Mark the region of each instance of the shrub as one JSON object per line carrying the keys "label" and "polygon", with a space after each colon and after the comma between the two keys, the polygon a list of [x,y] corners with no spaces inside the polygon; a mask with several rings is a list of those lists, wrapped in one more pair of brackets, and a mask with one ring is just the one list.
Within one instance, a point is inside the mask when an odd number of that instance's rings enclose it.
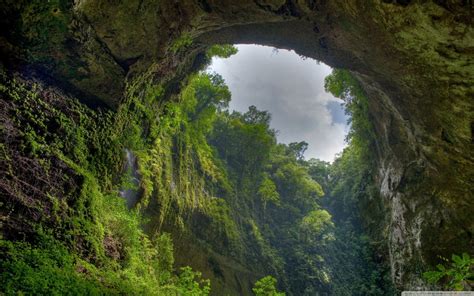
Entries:
{"label": "shrub", "polygon": [[274,277],[270,276],[267,276],[262,278],[256,282],[253,289],[252,289],[256,296],[285,296],[285,294],[286,293],[277,291],[276,286],[277,281]]}
{"label": "shrub", "polygon": [[[474,267],[474,258],[471,258],[467,253],[463,253],[462,256],[452,254],[452,261],[449,267],[445,267],[444,265],[440,264],[436,266],[438,270],[436,271],[429,271],[424,273],[423,276],[427,281],[434,284],[439,282],[444,279],[444,287],[448,289],[453,289],[457,291],[462,291],[468,285],[473,283],[474,279],[474,275],[473,271]],[[445,257],[443,260],[448,261]]]}

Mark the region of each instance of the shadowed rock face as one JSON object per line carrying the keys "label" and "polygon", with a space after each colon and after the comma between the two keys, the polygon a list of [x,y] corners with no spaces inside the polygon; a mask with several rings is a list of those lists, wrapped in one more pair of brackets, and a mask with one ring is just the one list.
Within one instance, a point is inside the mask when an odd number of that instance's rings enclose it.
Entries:
{"label": "shadowed rock face", "polygon": [[[421,285],[416,280],[420,267],[435,261],[436,256],[473,250],[474,176],[473,155],[474,41],[471,1],[435,1],[317,0],[189,1],[133,1],[79,0],[72,4],[44,4],[43,9],[26,12],[27,3],[12,5],[3,11],[1,26],[15,28],[2,34],[0,48],[5,65],[25,71],[32,71],[67,90],[78,94],[89,104],[105,104],[113,108],[119,107],[125,81],[147,70],[155,72],[156,80],[168,84],[168,92],[177,92],[176,85],[194,68],[200,54],[207,46],[217,43],[255,43],[293,50],[302,55],[320,60],[333,67],[348,68],[358,77],[369,96],[371,116],[377,137],[378,182],[382,199],[367,202],[375,208],[382,207],[383,213],[366,212],[368,227],[376,228],[387,240],[390,253],[393,279],[398,286],[407,289]],[[48,28],[49,35],[43,38],[44,28]]]}

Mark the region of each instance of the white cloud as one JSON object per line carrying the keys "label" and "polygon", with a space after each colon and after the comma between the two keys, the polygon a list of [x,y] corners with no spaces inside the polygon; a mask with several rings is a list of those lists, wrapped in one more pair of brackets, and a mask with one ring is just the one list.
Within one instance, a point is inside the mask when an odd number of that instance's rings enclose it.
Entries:
{"label": "white cloud", "polygon": [[[345,145],[344,140],[347,130],[347,126],[341,122],[341,114],[337,109],[337,104],[331,103],[341,101],[324,91],[324,78],[331,72],[331,68],[323,64],[318,64],[315,60],[302,58],[292,51],[282,50],[275,51],[270,47],[251,45],[238,45],[239,53],[227,59],[214,59],[209,71],[215,71],[223,76],[232,93],[231,109],[245,112],[251,104],[262,110],[268,110],[272,115],[271,126],[279,131],[278,138],[280,142],[287,143],[304,140],[310,144],[308,150],[305,154],[306,158],[318,158],[328,161],[332,161],[335,154],[341,151]],[[333,116],[338,116],[338,120],[334,120]]]}

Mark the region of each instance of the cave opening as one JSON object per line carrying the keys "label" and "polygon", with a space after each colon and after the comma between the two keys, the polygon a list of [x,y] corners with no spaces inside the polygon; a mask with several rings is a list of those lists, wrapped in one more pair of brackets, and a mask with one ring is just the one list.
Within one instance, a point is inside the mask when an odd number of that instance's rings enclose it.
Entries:
{"label": "cave opening", "polygon": [[[382,0],[320,1],[270,0],[240,1],[48,1],[33,0],[2,6],[0,49],[1,54],[0,177],[2,228],[2,287],[9,294],[60,294],[71,286],[85,294],[173,294],[190,287],[208,295],[210,286],[186,266],[190,265],[212,281],[212,294],[247,294],[276,285],[290,295],[315,295],[320,292],[336,295],[395,295],[392,284],[399,289],[459,288],[472,289],[472,282],[425,281],[422,273],[446,262],[441,257],[468,263],[470,256],[453,257],[473,249],[473,200],[472,98],[474,81],[472,54],[473,35],[471,1],[390,1]],[[307,163],[301,156],[302,145],[276,145],[266,113],[212,116],[218,105],[202,116],[192,111],[198,102],[194,91],[200,87],[213,92],[223,90],[210,79],[196,75],[209,47],[216,44],[255,44],[287,49],[340,70],[332,78],[331,94],[348,99],[351,118],[348,136],[363,149],[346,148],[347,153],[330,165],[324,162]],[[127,189],[140,191],[140,203],[130,211],[121,203]],[[226,89],[218,95],[228,100]]]}
{"label": "cave opening", "polygon": [[[373,140],[368,120],[367,99],[357,81],[345,70],[332,71],[330,67],[287,50],[264,46],[243,44],[234,46],[237,52],[224,58],[213,58],[208,68],[190,77],[182,92],[195,91],[196,101],[190,104],[181,96],[181,104],[197,106],[191,111],[195,126],[203,126],[200,122],[213,122],[206,139],[233,188],[232,195],[219,190],[215,198],[230,208],[237,229],[249,244],[255,240],[260,247],[246,255],[251,258],[257,254],[265,259],[254,272],[264,272],[278,279],[280,288],[295,295],[312,295],[318,291],[333,293],[347,293],[354,282],[350,277],[364,278],[366,285],[374,285],[383,293],[394,293],[394,288],[387,276],[389,269],[385,261],[388,256],[388,250],[381,244],[371,244],[364,238],[366,233],[359,204],[373,198],[374,194],[367,189],[373,177],[370,167],[374,159],[369,150]],[[177,266],[196,265],[215,283],[216,293],[224,293],[225,289],[237,290],[245,294],[251,281],[247,276],[235,281],[236,266],[246,263],[238,254],[228,254],[235,242],[232,237],[213,236],[205,229],[212,229],[213,219],[197,212],[191,220],[192,234],[185,245],[177,244],[176,251]],[[188,261],[186,256],[190,244],[204,252],[206,248],[195,240],[213,240],[213,254]],[[218,52],[218,48],[229,50],[229,45],[212,45],[208,52]],[[357,119],[353,125],[347,124],[351,114],[355,114]],[[233,95],[228,107],[225,94],[228,90]],[[318,146],[305,156],[308,144]],[[279,126],[272,125],[270,113],[277,122]],[[349,130],[353,130],[351,138],[345,143]],[[215,117],[207,116],[207,111],[217,113]],[[351,271],[347,274],[339,274],[346,269]],[[281,136],[275,129],[286,132]],[[372,278],[365,278],[370,273]]]}
{"label": "cave opening", "polygon": [[232,96],[229,106],[230,111],[246,112],[250,106],[254,105],[260,110],[269,111],[272,116],[270,127],[277,131],[277,137],[278,141],[286,144],[303,141],[308,142],[308,148],[305,153],[305,159],[316,158],[330,162],[334,160],[336,154],[340,153],[346,145],[345,141],[349,128],[349,115],[344,109],[343,100],[335,97],[324,89],[324,80],[333,70],[328,66],[315,60],[298,55],[293,51],[266,46],[242,44],[234,46],[238,49],[237,53],[227,58],[214,57],[206,70],[209,74],[215,72],[223,77],[231,92]]}

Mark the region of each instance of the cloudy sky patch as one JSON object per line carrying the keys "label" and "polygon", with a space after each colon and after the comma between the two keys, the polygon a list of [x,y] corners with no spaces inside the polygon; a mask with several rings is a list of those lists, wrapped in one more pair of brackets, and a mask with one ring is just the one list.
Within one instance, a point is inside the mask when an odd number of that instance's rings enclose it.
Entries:
{"label": "cloudy sky patch", "polygon": [[232,99],[229,109],[245,112],[251,104],[262,110],[268,110],[272,115],[271,127],[279,131],[278,140],[284,143],[304,141],[309,142],[309,147],[305,155],[306,159],[317,158],[328,161],[332,161],[335,154],[341,151],[345,145],[344,139],[348,129],[347,124],[347,117],[340,105],[341,101],[324,91],[324,78],[331,72],[331,68],[323,64],[319,64],[311,59],[303,59],[292,51],[282,50],[276,50],[270,47],[254,45],[238,45],[239,53],[227,59],[214,59],[209,71],[215,71],[223,76],[232,93]]}

